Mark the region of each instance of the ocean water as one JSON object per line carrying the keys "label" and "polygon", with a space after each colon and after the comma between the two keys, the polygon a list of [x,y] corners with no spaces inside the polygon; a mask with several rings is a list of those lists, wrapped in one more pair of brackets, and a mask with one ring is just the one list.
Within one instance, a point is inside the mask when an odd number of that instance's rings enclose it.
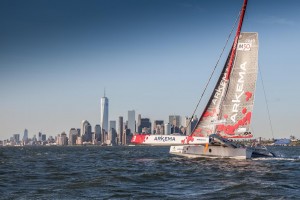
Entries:
{"label": "ocean water", "polygon": [[300,147],[272,147],[272,150],[280,156],[280,158],[247,160],[217,159],[188,159],[170,155],[168,147],[97,147],[93,146],[79,147],[56,147],[0,147],[0,199],[144,199],[255,199],[300,199]]}

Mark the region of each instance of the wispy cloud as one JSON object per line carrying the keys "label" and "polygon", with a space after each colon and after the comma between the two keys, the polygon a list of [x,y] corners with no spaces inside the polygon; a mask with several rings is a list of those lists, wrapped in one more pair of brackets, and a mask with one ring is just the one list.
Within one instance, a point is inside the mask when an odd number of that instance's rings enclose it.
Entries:
{"label": "wispy cloud", "polygon": [[281,25],[292,26],[296,24],[296,22],[285,18],[277,17],[273,16],[270,16],[266,17],[261,20],[260,19],[260,23],[266,24],[277,25]]}

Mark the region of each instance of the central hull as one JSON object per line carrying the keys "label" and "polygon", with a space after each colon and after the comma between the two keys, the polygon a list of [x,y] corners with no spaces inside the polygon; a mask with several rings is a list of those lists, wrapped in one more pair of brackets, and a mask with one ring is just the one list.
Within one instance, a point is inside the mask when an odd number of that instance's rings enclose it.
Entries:
{"label": "central hull", "polygon": [[250,159],[253,152],[252,148],[248,148],[238,147],[236,148],[228,146],[216,145],[210,145],[206,146],[202,145],[194,146],[188,145],[186,146],[171,146],[170,149],[170,154],[187,157],[190,158],[202,158],[200,157],[209,158],[221,158],[242,159]]}

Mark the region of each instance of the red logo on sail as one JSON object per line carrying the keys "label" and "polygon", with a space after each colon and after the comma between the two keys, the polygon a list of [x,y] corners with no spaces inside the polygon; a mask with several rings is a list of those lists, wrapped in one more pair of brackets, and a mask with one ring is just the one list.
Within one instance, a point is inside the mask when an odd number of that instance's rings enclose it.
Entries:
{"label": "red logo on sail", "polygon": [[250,92],[245,92],[246,97],[246,101],[250,101],[248,100],[252,97],[252,93]]}
{"label": "red logo on sail", "polygon": [[251,118],[251,114],[253,113],[249,112],[245,115],[245,117],[238,121],[236,124],[232,125],[228,125],[220,124],[222,125],[217,125],[217,131],[220,132],[218,131],[222,132],[222,131],[227,134],[231,135],[235,134],[235,131],[242,126],[244,126],[250,124]]}

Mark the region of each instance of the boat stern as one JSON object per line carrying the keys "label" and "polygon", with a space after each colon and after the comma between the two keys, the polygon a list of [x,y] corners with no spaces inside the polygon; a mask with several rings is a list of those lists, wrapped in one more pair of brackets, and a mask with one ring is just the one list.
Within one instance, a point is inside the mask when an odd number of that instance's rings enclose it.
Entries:
{"label": "boat stern", "polygon": [[222,158],[243,159],[250,159],[252,154],[252,149],[246,148],[236,148],[218,145],[208,145],[208,148],[204,145],[200,145],[194,146],[190,145],[186,145],[184,146],[171,146],[170,149],[170,154],[192,158],[202,157],[209,158]]}

